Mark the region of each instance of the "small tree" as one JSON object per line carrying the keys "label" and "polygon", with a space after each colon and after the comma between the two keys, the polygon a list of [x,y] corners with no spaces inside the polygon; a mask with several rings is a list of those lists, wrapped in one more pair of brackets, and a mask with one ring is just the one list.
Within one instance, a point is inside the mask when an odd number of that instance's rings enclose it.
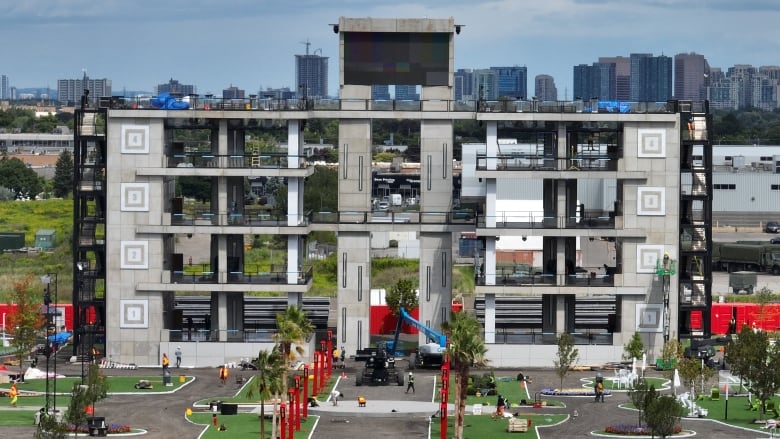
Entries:
{"label": "small tree", "polygon": [[[697,382],[707,383],[714,373],[714,371],[705,364],[705,362],[700,359],[692,358],[686,358],[678,363],[678,371],[684,383],[691,383],[691,392],[696,395],[695,388]],[[703,384],[699,392],[699,393],[703,393],[705,384]]]}
{"label": "small tree", "polygon": [[631,401],[637,410],[638,412],[638,425],[641,426],[644,412],[650,404],[651,404],[657,399],[658,395],[653,385],[648,385],[647,381],[643,379],[636,382],[636,384],[629,390],[628,395]]}
{"label": "small tree", "polygon": [[87,407],[92,406],[99,400],[106,398],[108,390],[108,383],[97,364],[91,364],[85,377],[86,381],[81,384],[74,384],[68,409],[65,416],[65,420],[76,427],[76,435],[78,435],[78,427],[87,423]]}
{"label": "small tree", "polygon": [[451,361],[451,368],[456,379],[455,394],[456,403],[455,438],[462,439],[465,419],[465,410],[470,367],[483,367],[488,363],[484,356],[487,350],[484,343],[481,326],[476,318],[464,312],[451,313],[451,321],[442,323],[443,329],[447,332],[449,344],[447,352]]}
{"label": "small tree", "polygon": [[13,288],[7,299],[16,306],[7,318],[6,325],[8,331],[13,337],[10,344],[14,349],[19,365],[20,373],[23,374],[22,361],[34,348],[45,322],[41,309],[42,302],[38,291],[31,288],[32,275],[27,275],[22,281],[13,281]]}
{"label": "small tree", "polygon": [[62,151],[56,163],[54,179],[53,180],[53,188],[54,196],[62,198],[66,197],[72,189],[73,179],[73,160],[70,151],[66,149]]}
{"label": "small tree", "polygon": [[665,395],[655,399],[646,407],[645,418],[654,435],[660,435],[662,439],[674,434],[675,427],[678,423],[683,413],[683,409],[679,402],[673,396]]}
{"label": "small tree", "polygon": [[661,357],[665,368],[667,365],[672,367],[664,372],[667,377],[671,378],[675,366],[684,356],[684,350],[678,340],[674,339],[672,339],[665,341],[662,350]]}
{"label": "small tree", "polygon": [[624,347],[623,360],[629,360],[633,358],[642,358],[644,351],[644,346],[640,334],[637,332],[635,332],[630,340]]}
{"label": "small tree", "polygon": [[390,288],[386,295],[386,302],[393,316],[399,316],[399,311],[402,307],[408,311],[411,311],[417,308],[419,304],[417,293],[414,288],[414,283],[409,279],[399,279],[395,285]]}
{"label": "small tree", "polygon": [[[254,378],[253,383],[248,392],[248,397],[252,399],[256,393],[260,402],[260,437],[265,439],[265,401],[281,393],[283,387],[282,382],[284,374],[285,364],[278,344],[271,351],[260,351],[258,357],[253,363],[257,368],[257,374]],[[274,410],[273,421],[273,426],[275,424],[276,410]],[[276,432],[274,430],[271,437],[275,437]]]}
{"label": "small tree", "polygon": [[578,349],[574,348],[574,339],[569,333],[562,333],[558,339],[558,349],[554,363],[555,371],[560,379],[560,387],[562,390],[564,377],[569,373],[570,369],[578,361]]}

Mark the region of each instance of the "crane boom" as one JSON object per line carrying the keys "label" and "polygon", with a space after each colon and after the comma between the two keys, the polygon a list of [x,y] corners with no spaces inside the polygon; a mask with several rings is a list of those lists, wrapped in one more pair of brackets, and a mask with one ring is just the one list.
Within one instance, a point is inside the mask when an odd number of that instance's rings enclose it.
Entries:
{"label": "crane boom", "polygon": [[403,323],[406,322],[424,333],[428,339],[432,340],[436,343],[443,349],[447,346],[446,336],[423,324],[410,315],[402,306],[399,310],[398,320],[392,344],[388,344],[387,346],[389,353],[395,354],[396,347],[398,346],[398,341]]}

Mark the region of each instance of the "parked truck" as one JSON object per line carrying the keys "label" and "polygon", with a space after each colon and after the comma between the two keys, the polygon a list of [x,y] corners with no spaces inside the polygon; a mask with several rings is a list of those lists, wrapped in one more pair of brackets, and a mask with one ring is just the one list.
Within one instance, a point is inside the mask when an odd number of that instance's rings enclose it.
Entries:
{"label": "parked truck", "polygon": [[762,243],[751,243],[739,242],[735,243],[725,242],[713,242],[712,265],[714,270],[719,270],[731,272],[740,271],[745,271],[768,272],[776,275],[780,275],[780,245],[776,244]]}
{"label": "parked truck", "polygon": [[733,291],[734,294],[739,294],[740,291],[745,291],[748,295],[753,293],[757,283],[757,273],[750,271],[738,271],[729,274],[729,286]]}

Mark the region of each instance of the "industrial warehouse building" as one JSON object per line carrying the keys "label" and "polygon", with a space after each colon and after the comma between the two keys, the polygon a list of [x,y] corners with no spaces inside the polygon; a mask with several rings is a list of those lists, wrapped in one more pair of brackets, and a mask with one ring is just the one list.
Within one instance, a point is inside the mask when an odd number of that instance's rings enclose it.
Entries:
{"label": "industrial warehouse building", "polygon": [[[420,321],[437,330],[449,318],[453,299],[453,244],[465,231],[480,242],[475,253],[477,309],[493,366],[549,365],[556,350],[556,334],[574,333],[582,363],[618,361],[625,343],[638,331],[651,352],[658,354],[665,339],[702,337],[709,334],[712,160],[708,129],[711,119],[706,105],[678,102],[603,105],[599,102],[482,101],[455,102],[453,92],[455,25],[454,19],[341,19],[334,27],[340,42],[339,100],[196,99],[180,109],[145,108],[132,102],[85,98],[78,113],[75,142],[74,299],[77,352],[105,342],[105,355],[121,363],[157,364],[161,354],[180,344],[196,364],[211,365],[253,356],[269,343],[245,317],[247,292],[279,291],[289,304],[302,304],[312,281],[305,236],[319,230],[337,232],[337,297],[330,306],[333,343],[351,352],[369,345],[370,288],[372,232],[415,232],[419,240]],[[414,120],[420,123],[419,187],[403,197],[414,198],[415,210],[376,217],[371,122],[381,118]],[[308,119],[338,119],[338,213],[308,213],[303,210],[303,188],[314,169],[305,158],[302,132]],[[286,214],[260,213],[243,203],[248,180],[263,177],[285,178],[287,189]],[[245,257],[253,235],[284,235],[286,242],[284,267],[265,268]],[[189,321],[176,309],[177,293],[199,293],[209,298],[204,339],[187,337]],[[461,175],[453,173],[454,122],[477,119],[485,129],[485,145],[464,145]],[[500,257],[500,242],[539,242],[541,257],[524,270]],[[177,182],[192,176],[209,180],[211,196],[204,209],[191,207],[177,191]],[[374,101],[371,85],[420,85],[419,102]],[[258,150],[247,140],[271,125],[287,129],[286,150]],[[190,264],[181,248],[195,236],[208,236],[196,255],[205,263]],[[374,59],[372,53],[394,54],[394,59]],[[464,202],[478,207],[471,212],[458,207]],[[461,179],[460,192],[454,189],[456,177]]]}

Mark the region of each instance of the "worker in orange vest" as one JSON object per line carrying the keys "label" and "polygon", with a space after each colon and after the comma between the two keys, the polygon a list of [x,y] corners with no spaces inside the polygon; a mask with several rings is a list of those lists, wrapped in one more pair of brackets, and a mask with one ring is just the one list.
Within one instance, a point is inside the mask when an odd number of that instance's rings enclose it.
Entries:
{"label": "worker in orange vest", "polygon": [[11,399],[10,405],[14,407],[18,406],[17,405],[18,399],[18,392],[15,381],[11,387],[9,394],[9,396]]}
{"label": "worker in orange vest", "polygon": [[222,385],[225,385],[227,381],[228,377],[228,370],[226,365],[220,367],[219,375],[219,379],[220,379]]}
{"label": "worker in orange vest", "polygon": [[167,355],[167,353],[163,353],[162,360],[162,364],[163,370],[167,370],[169,366],[170,361]]}

